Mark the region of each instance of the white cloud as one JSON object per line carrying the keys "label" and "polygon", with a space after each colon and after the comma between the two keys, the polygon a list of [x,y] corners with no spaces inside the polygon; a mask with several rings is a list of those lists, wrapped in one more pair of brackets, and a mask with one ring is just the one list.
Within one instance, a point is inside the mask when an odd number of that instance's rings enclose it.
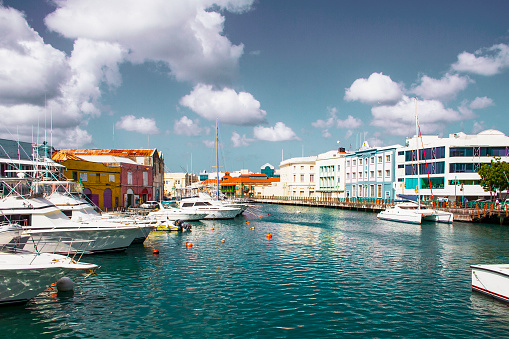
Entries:
{"label": "white cloud", "polygon": [[214,120],[219,119],[219,122],[234,125],[253,125],[265,122],[266,112],[260,108],[260,102],[255,99],[250,93],[244,92],[237,92],[232,89],[226,88],[219,90],[214,90],[211,85],[206,85],[200,84],[195,86],[191,93],[181,98],[180,104],[189,108],[199,115],[208,120]]}
{"label": "white cloud", "polygon": [[204,145],[208,148],[215,148],[215,141],[213,140],[204,140],[202,141]]}
{"label": "white cloud", "polygon": [[141,2],[137,0],[69,0],[55,2],[58,8],[46,17],[45,22],[50,29],[70,38],[82,38],[119,44],[130,51],[128,58],[131,62],[140,63],[147,61],[163,62],[168,65],[173,76],[178,80],[211,83],[224,83],[231,80],[237,74],[239,58],[243,55],[243,44],[233,45],[223,33],[224,18],[219,11],[226,10],[236,13],[248,12],[254,0],[201,0],[187,1],[147,0]]}
{"label": "white cloud", "polygon": [[318,128],[322,128],[322,136],[326,138],[331,137],[331,132],[330,134],[329,129],[334,127],[340,129],[356,129],[362,125],[362,121],[359,119],[349,115],[346,119],[342,120],[337,117],[337,108],[333,107],[334,108],[328,108],[328,113],[330,117],[326,120],[322,120],[320,119],[314,122],[312,122],[312,126]]}
{"label": "white cloud", "polygon": [[489,76],[501,73],[505,68],[509,67],[509,46],[505,44],[498,44],[489,48],[481,49],[477,51],[473,54],[465,51],[458,55],[458,61],[452,65],[452,69],[461,72],[466,72]]}
{"label": "white cloud", "polygon": [[241,135],[234,131],[232,134],[231,140],[233,144],[233,147],[238,147],[247,146],[255,140],[248,138],[244,135],[240,136]]}
{"label": "white cloud", "polygon": [[[416,104],[414,100],[404,95],[402,100],[393,106],[379,106],[373,107],[371,111],[373,118],[371,125],[379,127],[389,134],[393,135],[410,136],[415,134],[415,122]],[[449,108],[445,108],[441,102],[436,100],[420,100],[417,104],[417,111],[420,128],[423,134],[435,132],[444,128],[447,123],[460,121],[472,117],[469,112],[461,113]]]}
{"label": "white cloud", "polygon": [[447,74],[440,79],[434,79],[425,75],[420,78],[420,84],[412,89],[412,92],[418,95],[424,99],[430,99],[445,100],[454,99],[459,92],[465,89],[472,80],[465,76],[460,76],[456,74]]}
{"label": "white cloud", "polygon": [[274,127],[266,127],[258,126],[254,128],[254,137],[259,140],[270,141],[281,141],[296,140],[300,140],[291,128],[287,127],[283,122],[277,122]]}
{"label": "white cloud", "polygon": [[21,12],[11,8],[4,8],[0,4],[0,100],[5,105],[27,104],[44,105],[46,100],[60,95],[60,86],[67,81],[69,70],[64,52],[54,49],[51,45],[45,44],[42,38],[33,29],[29,27]]}
{"label": "white cloud", "polygon": [[491,106],[495,105],[494,104],[492,99],[485,96],[486,97],[477,97],[470,103],[469,107],[472,109],[482,109]]}
{"label": "white cloud", "polygon": [[403,91],[402,86],[392,81],[390,77],[381,73],[372,73],[368,79],[361,78],[354,81],[350,88],[347,88],[345,94],[344,99],[348,101],[358,101],[369,104],[393,104],[399,101],[403,95]]}
{"label": "white cloud", "polygon": [[485,130],[485,122],[483,121],[474,121],[474,123],[472,129],[472,134],[476,134]]}
{"label": "white cloud", "polygon": [[179,120],[175,120],[174,125],[174,133],[178,135],[197,136],[201,134],[209,134],[210,130],[209,128],[201,128],[199,125],[199,121],[190,119],[186,116],[184,116]]}
{"label": "white cloud", "polygon": [[143,134],[150,134],[150,135],[159,133],[155,120],[150,118],[137,118],[131,114],[127,116],[123,116],[120,121],[115,124],[116,127],[124,130],[137,132]]}

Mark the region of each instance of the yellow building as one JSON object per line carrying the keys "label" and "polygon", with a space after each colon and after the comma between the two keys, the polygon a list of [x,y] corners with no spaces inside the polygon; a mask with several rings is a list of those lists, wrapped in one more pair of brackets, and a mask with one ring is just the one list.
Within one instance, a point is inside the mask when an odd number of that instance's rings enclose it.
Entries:
{"label": "yellow building", "polygon": [[57,161],[65,166],[64,174],[67,178],[77,182],[82,182],[84,189],[84,194],[95,204],[102,210],[106,210],[119,207],[121,206],[121,195],[120,182],[121,168],[118,166],[111,166],[101,163],[86,161],[76,156],[56,152],[53,156],[53,160]]}

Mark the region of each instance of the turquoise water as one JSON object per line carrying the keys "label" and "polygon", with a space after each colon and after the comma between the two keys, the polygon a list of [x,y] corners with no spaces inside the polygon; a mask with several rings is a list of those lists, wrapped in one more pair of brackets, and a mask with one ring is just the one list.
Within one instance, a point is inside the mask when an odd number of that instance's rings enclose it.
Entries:
{"label": "turquoise water", "polygon": [[[256,214],[238,217],[231,221],[211,221],[194,223],[193,231],[181,234],[153,233],[143,245],[130,247],[125,253],[89,256],[84,260],[101,266],[97,276],[75,277],[76,291],[71,297],[48,290],[25,306],[0,308],[0,330],[3,337],[73,337],[96,338],[114,337],[137,338],[302,338],[351,337],[374,338],[412,337],[427,338],[456,337],[509,337],[509,305],[470,291],[470,263],[509,263],[509,226],[457,223],[451,226],[438,224],[410,225],[377,220],[375,214],[331,209],[270,205],[258,205]],[[159,257],[152,254],[153,248],[160,251]],[[186,248],[186,242],[192,242],[193,248]],[[269,241],[266,237],[267,233],[273,234]]]}

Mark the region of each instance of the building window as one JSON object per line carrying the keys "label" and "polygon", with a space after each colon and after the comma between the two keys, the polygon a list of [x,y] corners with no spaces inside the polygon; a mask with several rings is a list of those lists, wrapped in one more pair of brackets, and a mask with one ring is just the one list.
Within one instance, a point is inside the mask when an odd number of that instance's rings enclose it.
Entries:
{"label": "building window", "polygon": [[314,182],[314,174],[310,174],[310,182]]}
{"label": "building window", "polygon": [[86,182],[87,180],[87,173],[80,173],[80,181],[82,182]]}
{"label": "building window", "polygon": [[362,165],[363,162],[362,159],[359,159],[359,165]]}
{"label": "building window", "polygon": [[356,174],[354,171],[352,174],[352,179],[356,179]]}
{"label": "building window", "polygon": [[294,173],[293,178],[293,182],[296,182],[296,176]]}
{"label": "building window", "polygon": [[352,164],[353,162],[353,166],[356,166],[356,160],[353,160]]}
{"label": "building window", "polygon": [[362,179],[362,172],[359,172],[359,174],[358,178],[361,179]]}
{"label": "building window", "polygon": [[370,171],[370,178],[374,178],[374,171]]}
{"label": "building window", "polygon": [[374,164],[374,159],[375,161],[374,157],[371,157],[370,160],[371,164]]}
{"label": "building window", "polygon": [[133,183],[133,177],[132,172],[128,172],[127,175],[128,173],[128,185],[132,185]]}
{"label": "building window", "polygon": [[362,197],[362,185],[358,185],[358,196],[361,197]]}
{"label": "building window", "polygon": [[115,182],[115,175],[111,174],[109,176],[109,182]]}
{"label": "building window", "polygon": [[374,185],[370,185],[370,197],[374,197],[375,195],[375,187]]}
{"label": "building window", "polygon": [[304,170],[304,166],[301,166],[301,170]]}
{"label": "building window", "polygon": [[381,198],[382,196],[382,185],[377,185],[377,198]]}
{"label": "building window", "polygon": [[143,172],[143,186],[148,186],[148,172]]}
{"label": "building window", "polygon": [[350,179],[350,173],[346,173],[346,179]]}
{"label": "building window", "polygon": [[304,178],[304,174],[301,174],[300,178],[300,182],[304,182],[305,181]]}
{"label": "building window", "polygon": [[378,163],[382,163],[382,156],[378,156]]}
{"label": "building window", "polygon": [[310,171],[313,171],[314,170],[314,166],[310,166]]}
{"label": "building window", "polygon": [[352,193],[355,198],[356,195],[356,185],[352,185]]}
{"label": "building window", "polygon": [[377,175],[379,178],[382,177],[382,170],[378,170],[377,173]]}
{"label": "building window", "polygon": [[350,166],[350,161],[349,159],[346,163],[346,166]]}
{"label": "building window", "polygon": [[76,183],[78,180],[78,173],[77,171],[73,171],[72,174],[73,179]]}
{"label": "building window", "polygon": [[385,175],[386,177],[390,177],[390,170],[385,170]]}
{"label": "building window", "polygon": [[391,156],[389,153],[387,156],[386,154],[386,162],[390,162]]}

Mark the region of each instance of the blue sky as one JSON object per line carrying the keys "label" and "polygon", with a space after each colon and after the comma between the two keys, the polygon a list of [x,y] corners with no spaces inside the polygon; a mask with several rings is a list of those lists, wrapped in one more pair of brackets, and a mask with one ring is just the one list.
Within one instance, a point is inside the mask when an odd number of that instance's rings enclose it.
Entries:
{"label": "blue sky", "polygon": [[415,96],[422,133],[445,135],[461,131],[470,134],[493,128],[508,134],[509,81],[509,1],[401,1],[203,0],[70,0],[66,1],[32,0],[4,0],[0,6],[0,115],[3,122],[0,137],[28,141],[46,139],[58,148],[156,148],[164,153],[167,171],[215,171],[215,121],[219,118],[220,170],[234,171],[243,168],[256,172],[268,161],[277,167],[282,158],[316,155],[341,146],[353,151],[363,139],[373,146],[404,144],[405,137],[414,135]]}

